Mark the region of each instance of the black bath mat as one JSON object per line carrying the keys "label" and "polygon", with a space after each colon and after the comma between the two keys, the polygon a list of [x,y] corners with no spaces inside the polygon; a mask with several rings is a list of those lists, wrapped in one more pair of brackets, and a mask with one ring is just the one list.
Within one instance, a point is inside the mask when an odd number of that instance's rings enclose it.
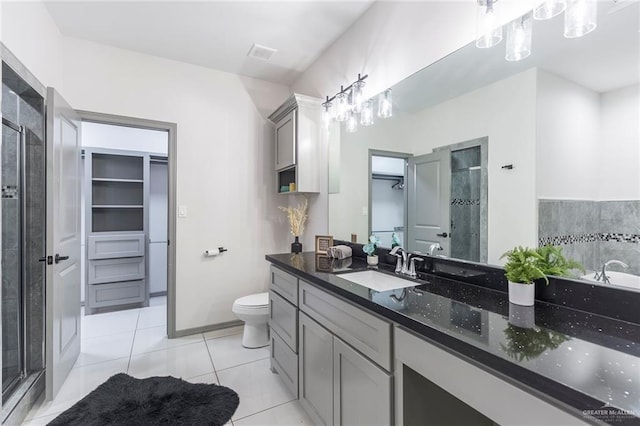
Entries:
{"label": "black bath mat", "polygon": [[229,388],[212,384],[194,384],[172,377],[152,377],[144,379],[137,379],[122,373],[113,376],[48,424],[53,426],[68,425],[119,425],[223,425],[229,421],[239,404],[239,396]]}

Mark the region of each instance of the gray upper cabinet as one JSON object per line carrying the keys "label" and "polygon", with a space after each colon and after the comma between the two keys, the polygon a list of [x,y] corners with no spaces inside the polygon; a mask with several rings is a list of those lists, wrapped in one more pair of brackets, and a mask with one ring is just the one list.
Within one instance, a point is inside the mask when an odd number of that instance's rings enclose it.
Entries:
{"label": "gray upper cabinet", "polygon": [[277,171],[296,165],[295,132],[296,110],[293,110],[276,123],[275,138],[276,156],[276,163],[275,167]]}
{"label": "gray upper cabinet", "polygon": [[321,141],[324,137],[321,122],[321,99],[309,97],[297,94],[293,94],[275,111],[269,116],[269,120],[275,125],[275,164],[277,193],[316,193],[320,191],[319,161]]}

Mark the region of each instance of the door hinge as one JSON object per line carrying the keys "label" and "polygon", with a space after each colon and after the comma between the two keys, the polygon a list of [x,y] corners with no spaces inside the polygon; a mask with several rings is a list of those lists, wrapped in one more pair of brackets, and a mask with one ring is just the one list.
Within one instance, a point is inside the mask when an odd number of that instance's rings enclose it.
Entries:
{"label": "door hinge", "polygon": [[46,262],[47,265],[52,265],[53,263],[53,257],[51,256],[45,256],[47,257],[42,257],[37,260],[40,262]]}

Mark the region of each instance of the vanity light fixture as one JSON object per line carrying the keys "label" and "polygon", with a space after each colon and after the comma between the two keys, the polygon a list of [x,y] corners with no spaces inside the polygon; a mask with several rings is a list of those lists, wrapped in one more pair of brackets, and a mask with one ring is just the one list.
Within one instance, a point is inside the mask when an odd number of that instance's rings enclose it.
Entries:
{"label": "vanity light fixture", "polygon": [[327,127],[333,118],[333,105],[330,101],[328,95],[326,98],[326,102],[322,103],[323,110],[322,111],[322,121]]}
{"label": "vanity light fixture", "polygon": [[345,124],[345,129],[347,133],[355,133],[358,129],[358,120],[356,114],[353,110],[349,110],[347,113],[347,117],[348,117]]}
{"label": "vanity light fixture", "polygon": [[531,55],[532,32],[532,13],[530,12],[515,20],[509,23],[507,30],[506,49],[505,59],[508,61],[518,61],[526,58]]}
{"label": "vanity light fixture", "polygon": [[478,0],[477,15],[477,29],[476,46],[479,48],[489,48],[494,46],[502,41],[502,28],[497,17],[494,8],[494,4],[499,0]]}
{"label": "vanity light fixture", "polygon": [[374,124],[373,100],[368,100],[363,103],[360,115],[360,124],[363,126],[370,126]]}
{"label": "vanity light fixture", "polygon": [[383,118],[387,118],[392,117],[393,113],[392,93],[390,88],[379,94],[378,101],[378,117]]}
{"label": "vanity light fixture", "polygon": [[342,122],[346,121],[348,117],[347,112],[349,111],[348,102],[348,95],[341,86],[341,91],[334,97],[336,104],[335,116],[337,121]]}
{"label": "vanity light fixture", "polygon": [[[567,4],[567,0],[546,0],[536,7],[534,7],[533,14],[534,19],[539,20],[546,20],[554,17],[566,10]],[[537,0],[533,1],[537,3]]]}
{"label": "vanity light fixture", "polygon": [[352,84],[351,93],[351,100],[350,105],[353,111],[357,113],[361,112],[364,99],[363,89],[365,85],[364,79],[362,81],[359,74],[358,76],[358,80]]}
{"label": "vanity light fixture", "polygon": [[597,26],[597,0],[568,0],[567,8],[564,17],[564,36],[567,38],[574,38],[583,36],[594,30]]}

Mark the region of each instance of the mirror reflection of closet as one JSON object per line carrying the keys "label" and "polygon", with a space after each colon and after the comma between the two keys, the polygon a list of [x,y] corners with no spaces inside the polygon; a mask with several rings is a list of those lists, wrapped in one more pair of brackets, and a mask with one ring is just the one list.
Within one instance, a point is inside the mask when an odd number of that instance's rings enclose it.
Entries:
{"label": "mirror reflection of closet", "polygon": [[403,246],[404,242],[405,212],[405,184],[406,160],[410,154],[376,151],[370,151],[370,184],[369,209],[370,213],[369,228],[369,235],[374,234],[380,239],[379,247],[392,247],[392,235],[395,233],[399,241],[399,245]]}

